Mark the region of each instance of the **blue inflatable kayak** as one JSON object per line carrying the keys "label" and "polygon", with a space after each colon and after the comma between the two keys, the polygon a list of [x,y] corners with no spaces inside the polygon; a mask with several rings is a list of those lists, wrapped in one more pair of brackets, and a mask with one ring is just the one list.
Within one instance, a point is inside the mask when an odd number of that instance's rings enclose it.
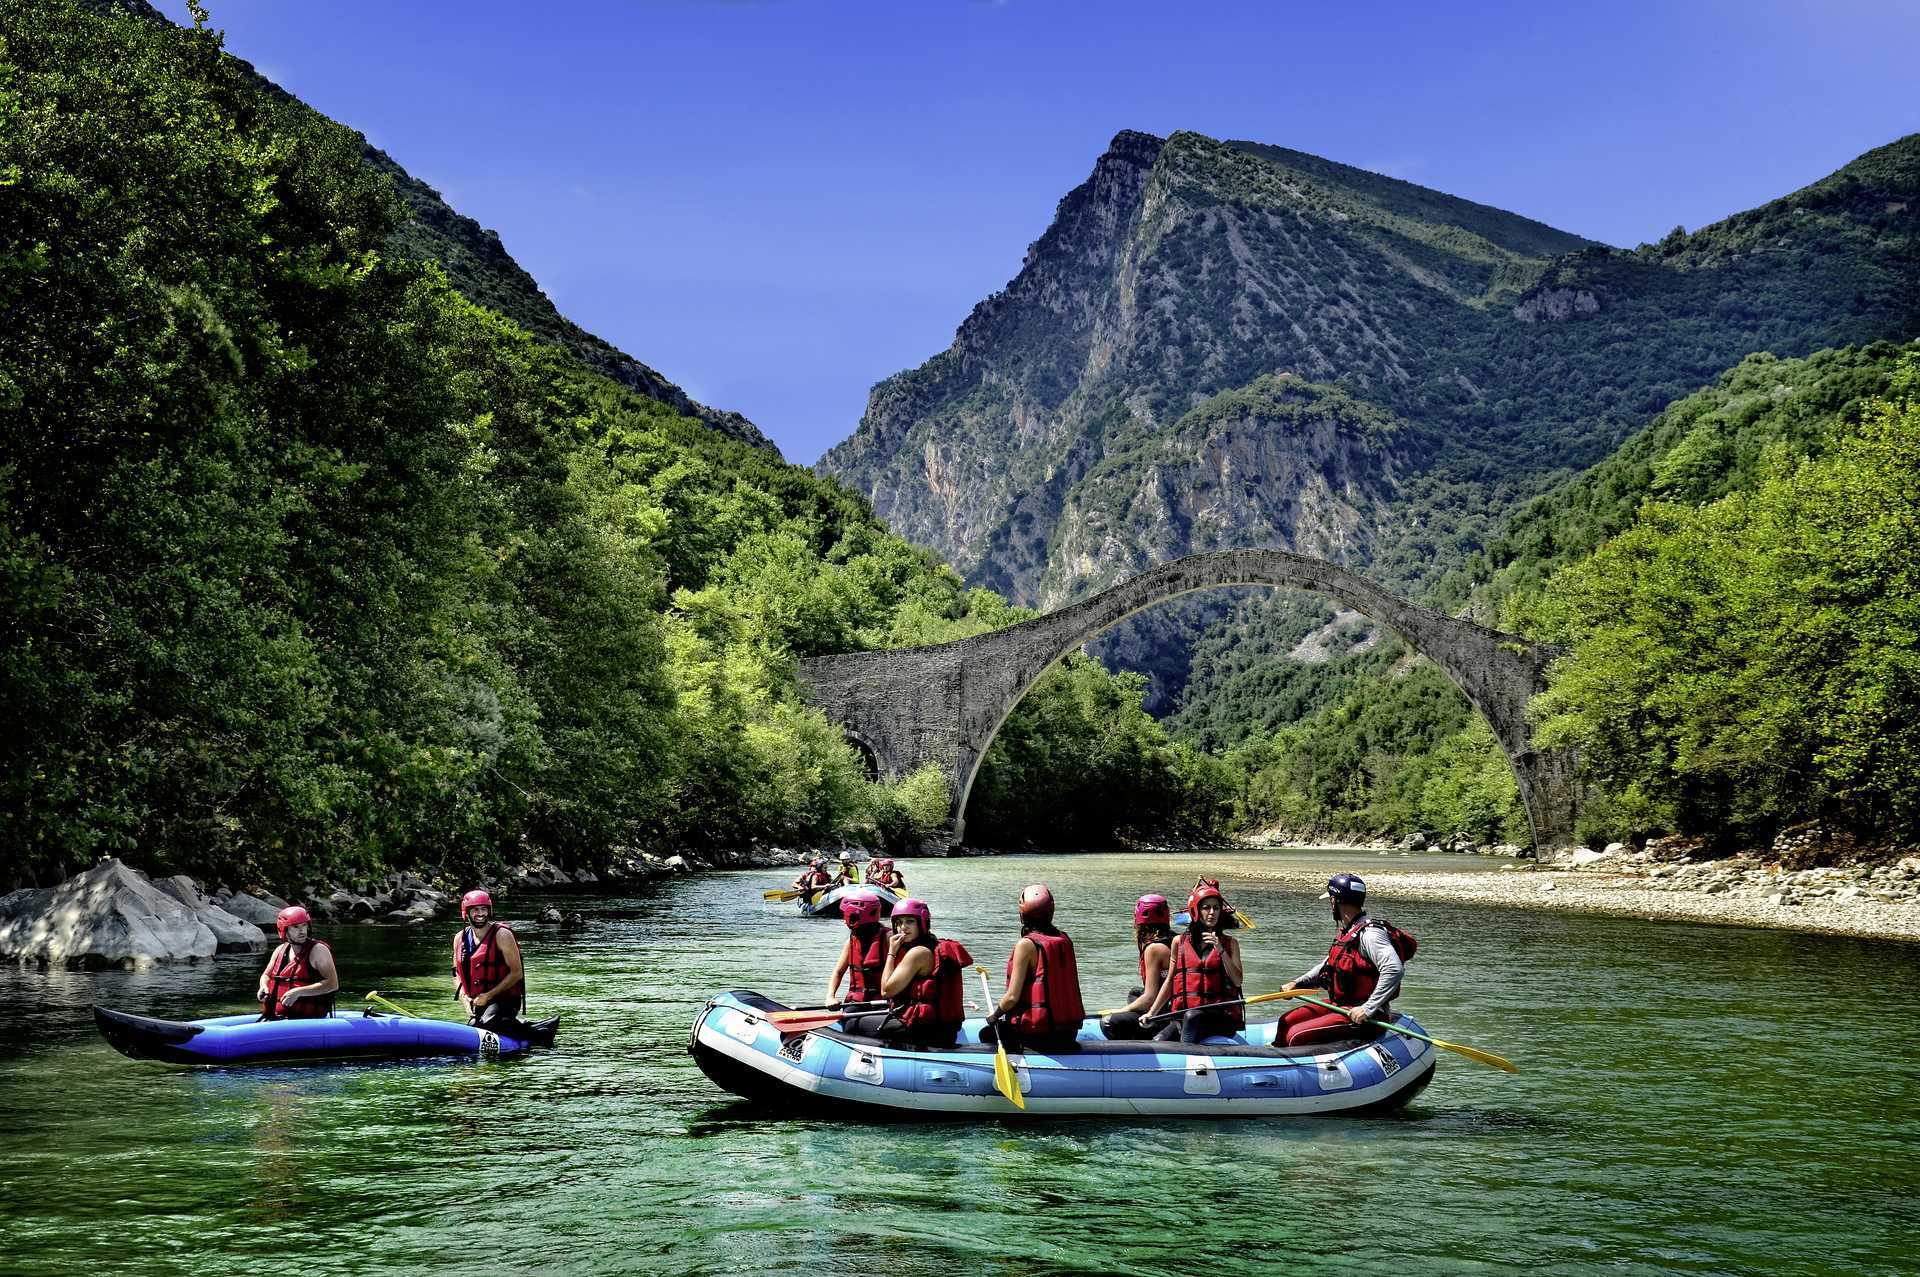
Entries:
{"label": "blue inflatable kayak", "polygon": [[[1091,1017],[1072,1046],[1010,1053],[1027,1107],[1017,1110],[994,1086],[994,1048],[979,1041],[983,1020],[968,1019],[952,1047],[912,1047],[851,1035],[834,1027],[784,1035],[765,1017],[784,1007],[755,993],[736,991],[716,996],[696,1015],[689,1050],[710,1080],[775,1112],[854,1116],[1038,1118],[1093,1116],[1207,1117],[1282,1116],[1391,1112],[1410,1102],[1432,1079],[1437,1051],[1426,1042],[1375,1029],[1360,1031],[1350,1040],[1291,1049],[1273,1047],[1273,1022],[1250,1025],[1245,1032],[1190,1044],[1107,1040]],[[1417,1022],[1401,1014],[1394,1022],[1418,1030]]]}
{"label": "blue inflatable kayak", "polygon": [[847,895],[860,892],[866,892],[880,898],[882,917],[889,915],[901,896],[887,888],[854,884],[828,888],[813,896],[801,896],[796,903],[801,913],[810,916],[825,916],[840,917],[840,901]]}
{"label": "blue inflatable kayak", "polygon": [[527,1038],[510,1036],[456,1022],[382,1014],[335,1013],[323,1018],[261,1022],[257,1013],[180,1022],[134,1015],[94,1006],[95,1025],[114,1048],[129,1057],[193,1065],[264,1064],[324,1060],[398,1058],[443,1055],[468,1055],[493,1058],[521,1053],[533,1045],[552,1046],[557,1031],[558,1017],[526,1025]]}

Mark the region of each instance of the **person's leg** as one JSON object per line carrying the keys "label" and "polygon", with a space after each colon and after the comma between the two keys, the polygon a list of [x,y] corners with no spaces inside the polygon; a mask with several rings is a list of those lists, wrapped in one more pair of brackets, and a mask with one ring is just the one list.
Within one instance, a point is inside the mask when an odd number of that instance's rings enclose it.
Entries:
{"label": "person's leg", "polygon": [[[898,1035],[902,1027],[896,1015],[890,1008],[843,1017],[841,1022],[843,1030],[852,1035],[877,1038]],[[889,1030],[890,1022],[893,1027]]]}
{"label": "person's leg", "polygon": [[1354,1026],[1345,1014],[1322,1012],[1312,1018],[1303,1021],[1288,1029],[1285,1044],[1290,1047],[1315,1044],[1354,1036]]}
{"label": "person's leg", "polygon": [[1105,1037],[1115,1041],[1143,1040],[1152,1035],[1140,1024],[1141,1016],[1139,1012],[1116,1012],[1102,1018],[1101,1027]]}

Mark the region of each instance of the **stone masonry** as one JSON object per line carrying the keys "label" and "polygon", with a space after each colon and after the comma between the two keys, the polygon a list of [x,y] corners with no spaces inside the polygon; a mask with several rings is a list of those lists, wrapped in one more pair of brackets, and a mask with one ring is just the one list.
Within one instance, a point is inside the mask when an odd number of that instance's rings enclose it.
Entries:
{"label": "stone masonry", "polygon": [[1331,563],[1274,549],[1239,549],[1196,554],[1168,562],[1071,606],[1015,626],[949,644],[808,658],[800,662],[800,680],[808,698],[870,753],[883,774],[894,778],[934,762],[946,773],[953,796],[952,839],[962,839],[967,800],[982,759],[1005,718],[1043,672],[1066,654],[1136,612],[1189,592],[1232,585],[1265,585],[1323,593],[1393,630],[1447,673],[1489,721],[1514,770],[1538,847],[1554,846],[1571,836],[1574,811],[1572,760],[1564,751],[1535,750],[1525,710],[1529,699],[1544,687],[1544,670],[1560,649],[1444,615],[1399,599],[1359,575]]}

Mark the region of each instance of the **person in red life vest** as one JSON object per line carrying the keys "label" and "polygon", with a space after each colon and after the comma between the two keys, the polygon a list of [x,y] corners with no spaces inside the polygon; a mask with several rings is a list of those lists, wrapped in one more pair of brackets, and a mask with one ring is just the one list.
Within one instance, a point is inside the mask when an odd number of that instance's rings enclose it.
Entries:
{"label": "person in red life vest", "polygon": [[1173,937],[1171,906],[1166,896],[1154,893],[1139,898],[1134,909],[1134,924],[1141,984],[1133,990],[1132,999],[1127,1005],[1103,1018],[1102,1027],[1107,1038],[1117,1040],[1140,1040],[1150,1035],[1141,1024],[1141,1017],[1154,1005],[1171,967]]}
{"label": "person in red life vest", "polygon": [[1234,1034],[1245,1026],[1242,986],[1244,977],[1238,942],[1225,931],[1225,922],[1231,911],[1217,886],[1201,885],[1189,898],[1187,906],[1191,921],[1187,930],[1176,938],[1172,946],[1172,969],[1145,1019],[1152,1021],[1164,1007],[1176,1017],[1155,1035],[1156,1039],[1192,1042],[1209,1036]]}
{"label": "person in red life vest", "polygon": [[1076,1038],[1085,1016],[1073,945],[1068,935],[1053,925],[1055,903],[1050,891],[1043,883],[1025,886],[1018,902],[1022,937],[1015,943],[1007,963],[1005,989],[993,1014],[992,1031],[1009,1050],[1025,1044],[1043,1048],[1068,1044]]}
{"label": "person in red life vest", "polygon": [[932,932],[930,908],[922,901],[908,897],[896,903],[891,917],[892,933],[881,975],[882,993],[893,1001],[889,1011],[847,1017],[844,1023],[849,1032],[920,1045],[951,1045],[965,1017],[964,973],[974,959],[959,942],[939,938]]}
{"label": "person in red life vest", "polygon": [[847,982],[846,1003],[852,1004],[882,1001],[882,974],[889,950],[888,937],[880,922],[881,904],[879,897],[869,892],[854,892],[841,897],[841,911],[849,932],[831,976],[826,997],[829,1005],[840,1005],[840,987],[844,977]]}
{"label": "person in red life vest", "polygon": [[485,1028],[513,1028],[525,1001],[525,979],[521,952],[512,930],[492,920],[491,896],[484,890],[471,890],[462,897],[461,912],[465,926],[453,939],[453,969],[455,986],[472,1024]]}
{"label": "person in red life vest", "polygon": [[838,857],[837,872],[832,881],[832,886],[858,885],[860,881],[859,865],[850,852],[842,851]]}
{"label": "person in red life vest", "polygon": [[[1329,880],[1327,892],[1320,898],[1330,900],[1337,933],[1327,957],[1291,983],[1286,991],[1320,988],[1327,990],[1327,1000],[1343,1008],[1342,1012],[1328,1012],[1311,1005],[1297,1006],[1283,1015],[1275,1034],[1288,1047],[1352,1037],[1354,1027],[1388,1013],[1389,1003],[1399,990],[1404,970],[1400,936],[1388,923],[1374,921],[1366,912],[1366,884],[1359,876],[1339,872]],[[1412,956],[1412,937],[1405,937],[1407,956]]]}
{"label": "person in red life vest", "polygon": [[275,948],[259,980],[256,994],[264,1020],[319,1018],[331,1014],[340,982],[329,945],[311,937],[312,918],[305,908],[293,903],[278,912],[275,927],[283,942]]}
{"label": "person in red life vest", "polygon": [[793,889],[809,893],[828,887],[832,882],[832,878],[826,870],[824,858],[814,856],[793,883]]}
{"label": "person in red life vest", "polygon": [[891,858],[871,860],[867,866],[866,881],[868,885],[883,888],[903,895],[906,889],[904,877]]}

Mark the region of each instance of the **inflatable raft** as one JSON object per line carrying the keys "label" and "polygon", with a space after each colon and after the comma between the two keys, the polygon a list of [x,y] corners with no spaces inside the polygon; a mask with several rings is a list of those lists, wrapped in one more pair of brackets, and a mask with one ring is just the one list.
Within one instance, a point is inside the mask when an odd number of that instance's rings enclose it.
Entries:
{"label": "inflatable raft", "polygon": [[829,888],[811,897],[802,896],[796,902],[800,912],[808,916],[825,916],[840,917],[840,902],[847,895],[859,892],[865,892],[880,898],[882,917],[890,915],[894,906],[902,897],[888,888],[855,884]]}
{"label": "inflatable raft", "polygon": [[[1272,1047],[1273,1023],[1250,1025],[1245,1033],[1191,1044],[1107,1041],[1092,1018],[1071,1048],[1016,1051],[1009,1056],[1027,1104],[1018,1110],[994,1087],[994,1047],[980,1043],[981,1019],[968,1020],[952,1047],[920,1048],[888,1044],[829,1028],[783,1036],[765,1016],[784,1007],[755,993],[738,991],[713,997],[695,1017],[689,1050],[704,1073],[722,1088],[780,1111],[861,1116],[1052,1118],[1087,1116],[1222,1117],[1388,1113],[1410,1102],[1433,1078],[1436,1051],[1429,1043],[1374,1029],[1350,1040],[1288,1050]],[[1396,1016],[1396,1023],[1418,1029],[1411,1017]]]}
{"label": "inflatable raft", "polygon": [[267,1064],[324,1060],[381,1059],[444,1055],[468,1055],[490,1058],[519,1054],[533,1045],[551,1046],[557,1033],[558,1017],[530,1024],[525,1040],[457,1022],[383,1014],[335,1013],[323,1018],[261,1022],[255,1013],[182,1022],[133,1015],[97,1006],[93,1008],[97,1028],[112,1046],[127,1057],[193,1065]]}

